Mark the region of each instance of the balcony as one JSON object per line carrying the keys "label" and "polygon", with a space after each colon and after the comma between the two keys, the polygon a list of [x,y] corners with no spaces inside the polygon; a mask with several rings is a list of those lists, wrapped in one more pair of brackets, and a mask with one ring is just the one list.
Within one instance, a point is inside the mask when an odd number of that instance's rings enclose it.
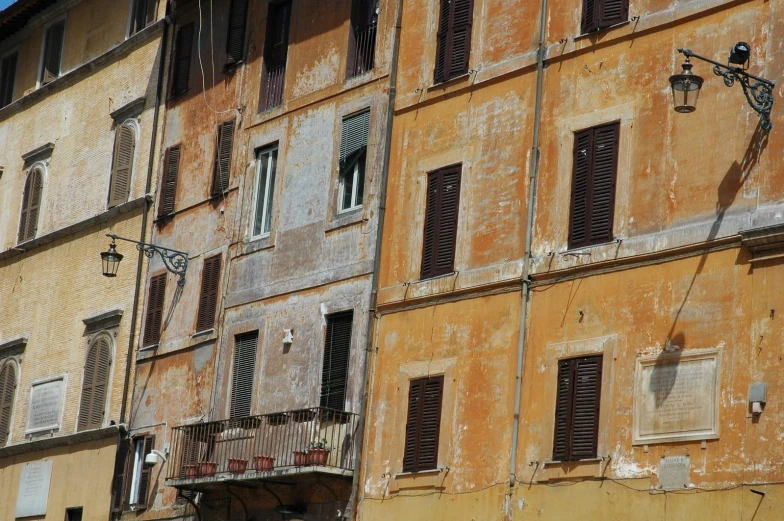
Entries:
{"label": "balcony", "polygon": [[339,477],[351,477],[354,470],[354,443],[357,435],[358,414],[324,408],[304,409],[183,426],[173,428],[170,462],[166,485],[189,490],[208,490],[234,483],[250,484],[270,479],[278,481],[295,481],[305,474],[323,474]]}
{"label": "balcony", "polygon": [[353,39],[351,43],[354,47],[350,51],[350,60],[348,70],[348,77],[357,76],[374,69],[374,61],[377,25],[378,24],[374,23],[364,28],[355,30]]}
{"label": "balcony", "polygon": [[262,74],[262,90],[260,111],[270,110],[281,105],[283,100],[283,95],[286,67],[285,63],[281,64],[275,64],[265,65],[265,69]]}

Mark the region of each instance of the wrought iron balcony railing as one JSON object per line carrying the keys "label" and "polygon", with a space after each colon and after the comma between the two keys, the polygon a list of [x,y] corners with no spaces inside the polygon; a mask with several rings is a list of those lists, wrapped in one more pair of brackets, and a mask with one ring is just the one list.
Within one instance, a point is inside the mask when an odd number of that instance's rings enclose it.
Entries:
{"label": "wrought iron balcony railing", "polygon": [[267,65],[265,72],[265,77],[261,79],[264,83],[262,93],[261,110],[269,110],[281,105],[283,98],[284,80],[285,78],[286,64],[280,65]]}
{"label": "wrought iron balcony railing", "polygon": [[354,47],[353,59],[353,63],[350,63],[350,76],[357,76],[373,69],[374,67],[374,60],[377,28],[377,24],[374,23],[364,28],[354,31],[354,39],[353,43]]}
{"label": "wrought iron balcony railing", "polygon": [[358,421],[357,414],[325,408],[305,409],[173,427],[171,453],[167,479],[178,481],[182,484],[224,479],[259,479],[300,468],[323,469],[324,467],[346,471],[354,471],[353,451]]}

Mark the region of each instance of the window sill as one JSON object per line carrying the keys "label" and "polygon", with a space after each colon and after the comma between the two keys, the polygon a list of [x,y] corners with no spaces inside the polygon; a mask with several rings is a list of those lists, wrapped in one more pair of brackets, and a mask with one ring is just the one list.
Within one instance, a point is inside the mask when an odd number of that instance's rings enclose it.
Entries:
{"label": "window sill", "polygon": [[243,249],[243,254],[248,254],[260,251],[274,248],[275,244],[273,238],[272,233],[268,234],[268,235],[250,239],[245,245]]}
{"label": "window sill", "polygon": [[417,489],[443,489],[448,468],[440,468],[415,472],[402,472],[394,475],[390,481],[389,492],[395,494],[402,490]]}
{"label": "window sill", "polygon": [[604,27],[599,28],[593,31],[586,33],[582,33],[576,36],[573,40],[576,41],[582,40],[598,34],[599,33],[627,25],[631,23],[631,19],[627,19],[627,20],[619,23]]}
{"label": "window sill", "polygon": [[140,347],[138,350],[139,353],[152,351],[157,350],[160,345],[160,344],[156,343],[151,345],[145,346]]}
{"label": "window sill", "polygon": [[337,214],[330,220],[324,233],[329,233],[345,227],[347,227],[358,223],[367,222],[368,220],[364,215],[363,208],[362,206]]}
{"label": "window sill", "polygon": [[550,481],[570,479],[602,478],[605,470],[609,461],[609,457],[598,457],[572,461],[561,461],[547,460],[542,463],[542,470],[536,476],[536,481]]}
{"label": "window sill", "polygon": [[454,77],[441,82],[432,84],[431,86],[427,88],[428,91],[436,89],[441,89],[449,87],[464,80],[468,79],[472,75],[468,72]]}
{"label": "window sill", "polygon": [[226,63],[223,67],[223,72],[230,75],[235,73],[238,68],[244,63],[243,59],[236,61],[230,61]]}
{"label": "window sill", "polygon": [[191,338],[197,338],[214,334],[217,330],[213,327],[199,331],[196,332],[191,335]]}

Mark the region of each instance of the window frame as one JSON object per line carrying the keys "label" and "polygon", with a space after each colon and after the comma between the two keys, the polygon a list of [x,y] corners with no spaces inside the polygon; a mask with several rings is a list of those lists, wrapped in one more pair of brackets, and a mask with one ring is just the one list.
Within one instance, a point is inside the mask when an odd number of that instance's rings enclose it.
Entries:
{"label": "window frame", "polygon": [[[571,462],[585,460],[591,460],[597,458],[599,447],[599,436],[601,425],[601,411],[604,364],[604,353],[593,353],[557,359],[556,399],[554,414],[552,455],[552,461],[565,462]],[[575,382],[577,375],[578,362],[594,359],[597,365],[597,382],[594,390],[595,410],[593,433],[593,445],[592,454],[575,456],[572,454],[574,450],[574,437],[575,429],[574,420],[577,389]],[[559,416],[558,396],[561,390],[560,373],[561,366],[565,363],[569,365],[569,378],[567,390],[568,395],[567,410],[565,414],[567,423],[565,428],[567,441],[565,446],[566,456],[562,458],[556,454]]]}
{"label": "window frame", "polygon": [[345,200],[346,191],[347,169],[342,167],[339,175],[338,198],[338,214],[343,214],[361,209],[364,205],[364,185],[366,177],[366,172],[367,150],[360,153],[352,163],[350,170],[352,181],[352,190],[349,207],[342,207]]}
{"label": "window frame", "polygon": [[[280,143],[276,142],[257,149],[256,156],[254,193],[250,224],[250,239],[255,240],[265,238],[271,235],[275,191],[280,154]],[[256,233],[256,221],[259,216],[259,198],[261,194],[262,200],[260,232]],[[270,154],[266,160],[267,170],[264,181],[264,187],[262,192],[261,181],[262,171],[265,161],[263,156]],[[273,174],[270,176],[270,169]],[[269,169],[271,164],[273,168]]]}
{"label": "window frame", "polygon": [[10,93],[5,93],[9,98],[8,103],[4,103],[2,97],[0,97],[0,109],[11,104],[15,101],[14,95],[17,85],[17,80],[19,69],[20,46],[16,46],[3,53],[0,57],[0,85],[3,85],[5,78],[2,74],[2,65],[13,56],[15,56],[16,62],[13,73],[13,84]]}
{"label": "window frame", "polygon": [[[329,336],[329,332],[334,330],[335,321],[346,318],[350,316],[349,327],[349,333],[343,391],[343,406],[337,410],[346,411],[346,405],[349,395],[348,391],[349,387],[352,349],[354,343],[355,327],[354,329],[355,309],[346,310],[327,314],[324,317],[326,324],[324,331],[324,342],[323,340],[324,351],[322,359],[322,364],[321,379],[319,389],[319,399],[320,407],[328,407],[329,395],[329,390],[325,396],[325,385],[328,386],[331,381],[331,377],[329,383],[324,381],[326,374],[329,370],[327,366],[328,361],[327,356],[332,354],[334,347]],[[329,361],[331,364],[331,357]]]}
{"label": "window frame", "polygon": [[[136,165],[136,159],[140,135],[140,128],[136,118],[130,118],[115,126],[114,145],[110,170],[110,174],[109,187],[107,197],[107,204],[106,208],[109,209],[120,205],[128,201],[133,191],[132,188],[135,175]],[[128,181],[128,191],[125,197],[124,201],[112,204],[112,190],[114,186],[115,178],[115,168],[117,157],[119,143],[120,131],[122,127],[128,128],[132,131],[133,137],[133,149],[129,168]]]}
{"label": "window frame", "polygon": [[[183,21],[185,22],[176,24],[173,37],[173,47],[171,51],[171,58],[169,80],[170,78],[169,100],[183,95],[189,91],[191,87],[191,81],[194,50],[194,39],[198,38],[197,27],[196,21]],[[180,38],[181,36],[181,31],[189,27],[192,26],[191,39],[188,58],[187,74],[185,77],[185,84],[181,91],[178,88],[178,82],[180,81],[178,65],[185,58],[181,55],[182,49]]]}
{"label": "window frame", "polygon": [[40,228],[40,223],[42,222],[43,206],[44,197],[47,184],[48,172],[47,162],[43,161],[37,161],[30,166],[27,170],[24,184],[22,188],[22,193],[19,218],[19,223],[20,227],[25,206],[25,201],[29,196],[26,190],[28,179],[36,170],[40,172],[41,178],[41,187],[38,202],[35,230],[31,237],[26,236],[22,237],[21,230],[17,230],[17,246],[33,240],[39,236]]}
{"label": "window frame", "polygon": [[240,341],[253,338],[255,342],[253,354],[253,363],[251,369],[250,396],[250,400],[247,406],[249,415],[252,415],[253,411],[254,397],[256,393],[256,367],[259,362],[259,350],[260,330],[252,330],[234,335],[234,349],[231,366],[231,385],[229,389],[228,404],[228,415],[230,419],[246,417],[242,415],[239,416],[235,415],[235,405],[239,407],[236,403],[235,394],[239,386],[237,368],[239,357],[239,351]]}
{"label": "window frame", "polygon": [[[404,445],[402,461],[402,473],[414,473],[438,470],[441,436],[441,425],[444,419],[445,374],[434,374],[409,380],[409,391],[407,395],[404,434]],[[425,383],[434,381],[439,385],[438,422],[436,426],[433,440],[434,450],[432,465],[428,464],[420,464],[419,460],[421,456],[421,441],[424,417],[424,399],[426,395]],[[422,388],[415,420],[416,422],[413,428],[413,433],[409,431],[410,426],[412,393],[416,384]],[[406,466],[406,459],[411,451],[414,461],[410,466]],[[416,440],[413,446],[408,444],[412,433]]]}
{"label": "window frame", "polygon": [[[157,21],[158,5],[158,0],[133,0],[130,4],[129,22],[128,33],[128,38],[152,25]],[[137,27],[137,23],[139,20],[139,8],[142,1],[145,6],[144,10],[145,14],[144,23],[142,27]],[[151,4],[154,6],[151,8]]]}
{"label": "window frame", "polygon": [[[152,434],[143,434],[131,437],[131,445],[129,449],[131,460],[127,462],[127,469],[125,474],[128,478],[128,482],[126,488],[127,492],[124,494],[122,511],[146,509],[150,490],[152,469],[145,464],[145,459],[147,455],[151,453],[155,446],[155,436]],[[139,503],[139,497],[141,481],[145,473],[147,473],[147,488],[143,498],[143,502]],[[150,451],[144,449],[149,439]],[[130,501],[133,498],[135,502]],[[141,447],[141,451],[137,450]]]}
{"label": "window frame", "polygon": [[[148,281],[147,295],[145,311],[144,329],[141,338],[141,349],[148,349],[160,344],[164,320],[163,317],[165,311],[167,276],[168,272],[162,272],[150,277]],[[161,307],[159,311],[161,315],[159,327],[150,333],[151,337],[148,343],[147,331],[150,326],[151,314],[158,312],[150,309],[153,289],[153,284],[158,281],[162,281]]]}
{"label": "window frame", "polygon": [[[183,148],[181,143],[177,143],[167,148],[164,155],[162,169],[161,182],[159,186],[158,203],[156,218],[159,221],[173,217],[176,213],[177,191],[180,174],[180,164],[182,160]],[[168,193],[169,176],[173,173],[170,170],[171,153],[176,150],[177,154],[176,168],[173,174],[173,179],[171,182],[171,208],[165,207]]]}
{"label": "window frame", "polygon": [[[63,68],[63,57],[65,50],[65,42],[67,34],[68,24],[67,12],[44,25],[42,38],[40,55],[39,60],[39,64],[36,81],[36,88],[40,88],[55,81],[64,75]],[[44,82],[47,36],[52,27],[61,23],[63,24],[63,35],[61,43],[58,72],[55,78],[49,81]]]}
{"label": "window frame", "polygon": [[[96,334],[91,340],[88,345],[82,369],[82,378],[81,382],[79,406],[77,411],[75,432],[80,432],[102,428],[106,422],[108,407],[111,395],[111,387],[115,357],[116,347],[111,333],[104,331]],[[109,364],[107,369],[106,388],[104,392],[103,404],[101,406],[102,417],[100,423],[96,426],[90,424],[89,419],[87,424],[83,426],[80,425],[80,420],[83,404],[82,400],[84,393],[84,387],[87,382],[86,364],[91,351],[101,340],[105,340],[108,345]]]}
{"label": "window frame", "polygon": [[[7,366],[9,367],[14,379],[14,384],[10,399],[10,409],[8,417],[8,431],[5,435],[5,440],[3,440],[3,434],[0,432],[0,447],[6,446],[11,442],[14,417],[16,410],[15,406],[19,388],[20,374],[20,366],[17,360],[12,357],[0,360],[0,376]],[[0,415],[2,412],[3,404],[5,396],[4,396],[0,387]]]}
{"label": "window frame", "polygon": [[[199,298],[199,302],[197,307],[196,324],[195,330],[197,334],[215,328],[215,323],[219,310],[218,301],[220,297],[220,292],[222,269],[222,254],[218,253],[204,259],[202,270],[202,275]],[[211,274],[218,280],[210,281],[207,279],[208,269],[217,270],[217,273]],[[205,319],[205,323],[200,321],[203,314],[212,315],[212,321]],[[213,293],[208,282],[214,282],[215,288]],[[213,265],[217,264],[217,268]]]}
{"label": "window frame", "polygon": [[[427,280],[455,273],[455,262],[457,251],[457,243],[459,227],[463,164],[457,163],[428,172],[425,187],[425,206],[423,218],[423,225],[422,246],[420,264],[420,280]],[[444,176],[452,173],[457,173],[457,180],[454,222],[454,237],[451,246],[451,264],[449,269],[438,269],[439,253],[449,253],[441,250],[439,238],[442,232],[442,220],[444,213],[443,199],[446,192],[444,188]],[[433,180],[439,182],[433,202],[434,206],[433,227],[432,234],[434,238],[429,252],[427,243],[430,205],[430,191]],[[430,255],[431,269],[426,270],[427,255]]]}
{"label": "window frame", "polygon": [[[581,5],[580,30],[580,35],[590,34],[596,32],[615,26],[629,22],[629,0],[619,0],[621,3],[620,8],[620,12],[617,18],[611,18],[607,21],[603,21],[603,13],[606,0],[582,0]],[[593,2],[593,16],[590,21],[587,18],[588,2]]]}

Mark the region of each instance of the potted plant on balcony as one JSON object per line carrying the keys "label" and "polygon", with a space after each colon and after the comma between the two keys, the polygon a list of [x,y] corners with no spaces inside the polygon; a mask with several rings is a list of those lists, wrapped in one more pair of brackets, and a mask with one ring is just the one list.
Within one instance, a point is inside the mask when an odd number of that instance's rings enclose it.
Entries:
{"label": "potted plant on balcony", "polygon": [[327,446],[327,438],[323,438],[310,444],[307,451],[308,463],[314,465],[319,465],[321,466],[326,465],[331,449],[332,448]]}
{"label": "potted plant on balcony", "polygon": [[273,471],[275,458],[270,456],[256,455],[253,459],[255,469],[259,472],[264,472]]}
{"label": "potted plant on balcony", "polygon": [[199,473],[199,465],[194,464],[184,465],[184,475],[186,479],[194,479],[198,477]]}
{"label": "potted plant on balcony", "polygon": [[229,472],[236,474],[243,474],[246,472],[248,461],[247,459],[233,458],[228,458],[228,464]]}
{"label": "potted plant on balcony", "polygon": [[308,454],[307,449],[303,451],[293,451],[294,459],[294,466],[304,466],[308,464]]}
{"label": "potted plant on balcony", "polygon": [[205,477],[211,477],[215,476],[217,469],[217,462],[207,461],[201,461],[199,464],[199,475]]}

